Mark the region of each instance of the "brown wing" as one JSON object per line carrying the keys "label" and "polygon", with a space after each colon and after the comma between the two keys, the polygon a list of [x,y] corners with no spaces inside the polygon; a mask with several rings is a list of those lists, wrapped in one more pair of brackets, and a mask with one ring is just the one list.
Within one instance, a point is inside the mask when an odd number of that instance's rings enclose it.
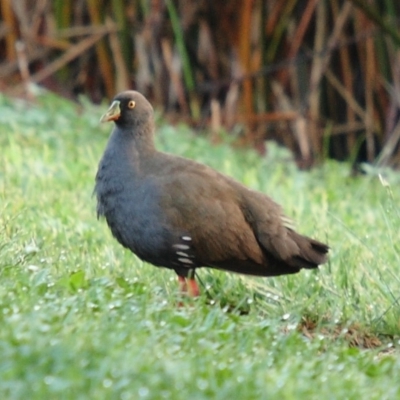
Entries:
{"label": "brown wing", "polygon": [[264,250],[279,260],[282,260],[290,266],[296,268],[314,268],[327,261],[328,246],[318,241],[299,234],[290,227],[288,228],[287,219],[283,214],[280,206],[268,197],[261,193],[249,190],[244,188],[243,204],[245,204],[245,210],[246,220],[250,223],[257,238]]}
{"label": "brown wing", "polygon": [[325,261],[327,249],[325,245],[299,235],[285,226],[285,221],[279,206],[269,198],[261,193],[249,190],[232,179],[198,163],[174,157],[174,163],[170,160],[158,168],[164,168],[160,182],[163,186],[162,209],[166,212],[168,220],[173,224],[175,229],[190,234],[198,265],[208,266],[245,274],[268,276],[299,272],[299,268],[313,268]]}

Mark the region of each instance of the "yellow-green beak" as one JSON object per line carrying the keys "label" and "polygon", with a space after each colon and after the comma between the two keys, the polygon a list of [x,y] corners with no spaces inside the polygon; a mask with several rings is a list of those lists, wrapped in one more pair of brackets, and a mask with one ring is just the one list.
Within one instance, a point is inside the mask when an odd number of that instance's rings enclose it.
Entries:
{"label": "yellow-green beak", "polygon": [[111,105],[105,114],[101,117],[100,122],[116,121],[120,117],[121,111],[120,106],[120,102],[116,100],[114,101],[113,101]]}

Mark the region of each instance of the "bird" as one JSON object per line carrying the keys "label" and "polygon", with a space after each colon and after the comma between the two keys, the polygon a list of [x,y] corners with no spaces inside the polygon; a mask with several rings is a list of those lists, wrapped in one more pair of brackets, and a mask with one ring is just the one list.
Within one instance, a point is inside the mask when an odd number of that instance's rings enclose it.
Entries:
{"label": "bird", "polygon": [[265,194],[248,188],[236,180],[201,163],[179,156],[157,150],[154,143],[155,129],[153,105],[140,93],[133,90],[127,90],[116,95],[100,121],[115,123],[96,173],[94,193],[97,199],[97,218],[104,217],[113,235],[119,243],[144,261],[159,267],[175,270],[181,292],[192,297],[198,297],[200,292],[195,273],[198,268],[206,267],[253,276],[267,277],[298,273],[301,269],[314,269],[327,261],[329,249],[328,245],[298,233],[277,203]]}

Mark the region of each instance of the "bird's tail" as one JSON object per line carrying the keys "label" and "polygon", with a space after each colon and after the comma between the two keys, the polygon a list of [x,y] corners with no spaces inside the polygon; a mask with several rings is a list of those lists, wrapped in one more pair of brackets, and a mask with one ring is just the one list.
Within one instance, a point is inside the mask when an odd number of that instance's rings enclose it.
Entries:
{"label": "bird's tail", "polygon": [[297,254],[293,255],[290,262],[294,267],[310,269],[316,268],[327,261],[327,255],[330,247],[323,243],[305,236],[301,235],[294,231],[291,231],[290,234],[291,238],[297,245],[299,250]]}

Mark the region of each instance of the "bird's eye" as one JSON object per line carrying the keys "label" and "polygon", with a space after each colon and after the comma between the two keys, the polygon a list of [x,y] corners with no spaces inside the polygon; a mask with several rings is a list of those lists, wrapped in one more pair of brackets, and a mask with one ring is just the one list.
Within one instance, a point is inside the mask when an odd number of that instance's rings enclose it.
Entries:
{"label": "bird's eye", "polygon": [[130,102],[129,100],[128,106],[131,110],[132,109],[135,107],[135,101],[131,100]]}

